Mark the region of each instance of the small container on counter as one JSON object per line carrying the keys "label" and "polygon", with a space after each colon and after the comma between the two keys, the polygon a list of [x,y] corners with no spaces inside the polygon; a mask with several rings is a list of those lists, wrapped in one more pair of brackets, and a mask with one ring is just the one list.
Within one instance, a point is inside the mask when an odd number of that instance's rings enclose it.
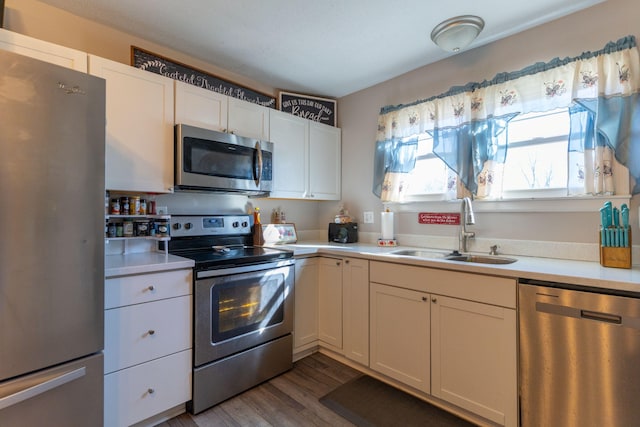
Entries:
{"label": "small container on counter", "polygon": [[147,203],[145,199],[140,199],[139,211],[137,212],[141,215],[146,215],[147,213]]}
{"label": "small container on counter", "polygon": [[169,235],[169,224],[168,220],[164,219],[156,219],[154,222],[154,226],[153,228],[155,232],[155,236],[158,237],[168,237]]}

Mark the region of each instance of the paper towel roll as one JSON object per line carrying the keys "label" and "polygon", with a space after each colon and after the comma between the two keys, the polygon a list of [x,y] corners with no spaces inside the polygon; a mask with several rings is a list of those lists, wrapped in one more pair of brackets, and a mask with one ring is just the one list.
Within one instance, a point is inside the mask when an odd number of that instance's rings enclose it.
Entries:
{"label": "paper towel roll", "polygon": [[394,233],[393,226],[394,228],[393,212],[381,212],[381,232],[383,240],[389,240],[394,238]]}

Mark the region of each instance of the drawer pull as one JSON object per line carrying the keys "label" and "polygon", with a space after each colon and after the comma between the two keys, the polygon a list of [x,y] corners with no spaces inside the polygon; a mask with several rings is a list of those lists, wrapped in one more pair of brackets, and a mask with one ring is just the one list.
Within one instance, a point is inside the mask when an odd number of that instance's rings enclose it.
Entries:
{"label": "drawer pull", "polygon": [[147,290],[151,292],[153,292],[155,289],[154,285],[151,285],[147,287]]}
{"label": "drawer pull", "polygon": [[153,335],[155,334],[155,330],[149,330],[148,333],[148,335]]}
{"label": "drawer pull", "polygon": [[154,394],[155,390],[152,388],[150,388],[147,390],[148,394]]}

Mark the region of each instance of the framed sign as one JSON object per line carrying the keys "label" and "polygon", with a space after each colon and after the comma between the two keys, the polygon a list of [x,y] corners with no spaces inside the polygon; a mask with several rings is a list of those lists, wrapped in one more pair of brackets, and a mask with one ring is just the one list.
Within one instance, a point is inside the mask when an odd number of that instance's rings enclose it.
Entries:
{"label": "framed sign", "polygon": [[216,92],[249,102],[276,109],[276,98],[250,89],[189,66],[131,45],[131,65],[135,67]]}
{"label": "framed sign", "polygon": [[333,126],[337,126],[337,104],[336,100],[280,91],[279,94],[279,110],[311,120]]}

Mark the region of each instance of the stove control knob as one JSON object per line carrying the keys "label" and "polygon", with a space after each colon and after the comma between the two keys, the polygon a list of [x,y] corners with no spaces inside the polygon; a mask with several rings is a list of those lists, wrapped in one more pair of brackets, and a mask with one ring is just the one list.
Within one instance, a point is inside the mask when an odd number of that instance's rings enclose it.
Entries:
{"label": "stove control knob", "polygon": [[189,222],[184,224],[184,228],[188,230],[192,228],[193,226],[193,224]]}
{"label": "stove control knob", "polygon": [[244,228],[248,227],[248,222],[244,221],[242,223],[242,227]]}
{"label": "stove control knob", "polygon": [[232,224],[233,229],[234,228],[238,228],[239,227],[239,223],[238,221],[234,221]]}
{"label": "stove control knob", "polygon": [[177,230],[181,229],[182,225],[179,223],[174,223],[173,226],[174,229]]}

